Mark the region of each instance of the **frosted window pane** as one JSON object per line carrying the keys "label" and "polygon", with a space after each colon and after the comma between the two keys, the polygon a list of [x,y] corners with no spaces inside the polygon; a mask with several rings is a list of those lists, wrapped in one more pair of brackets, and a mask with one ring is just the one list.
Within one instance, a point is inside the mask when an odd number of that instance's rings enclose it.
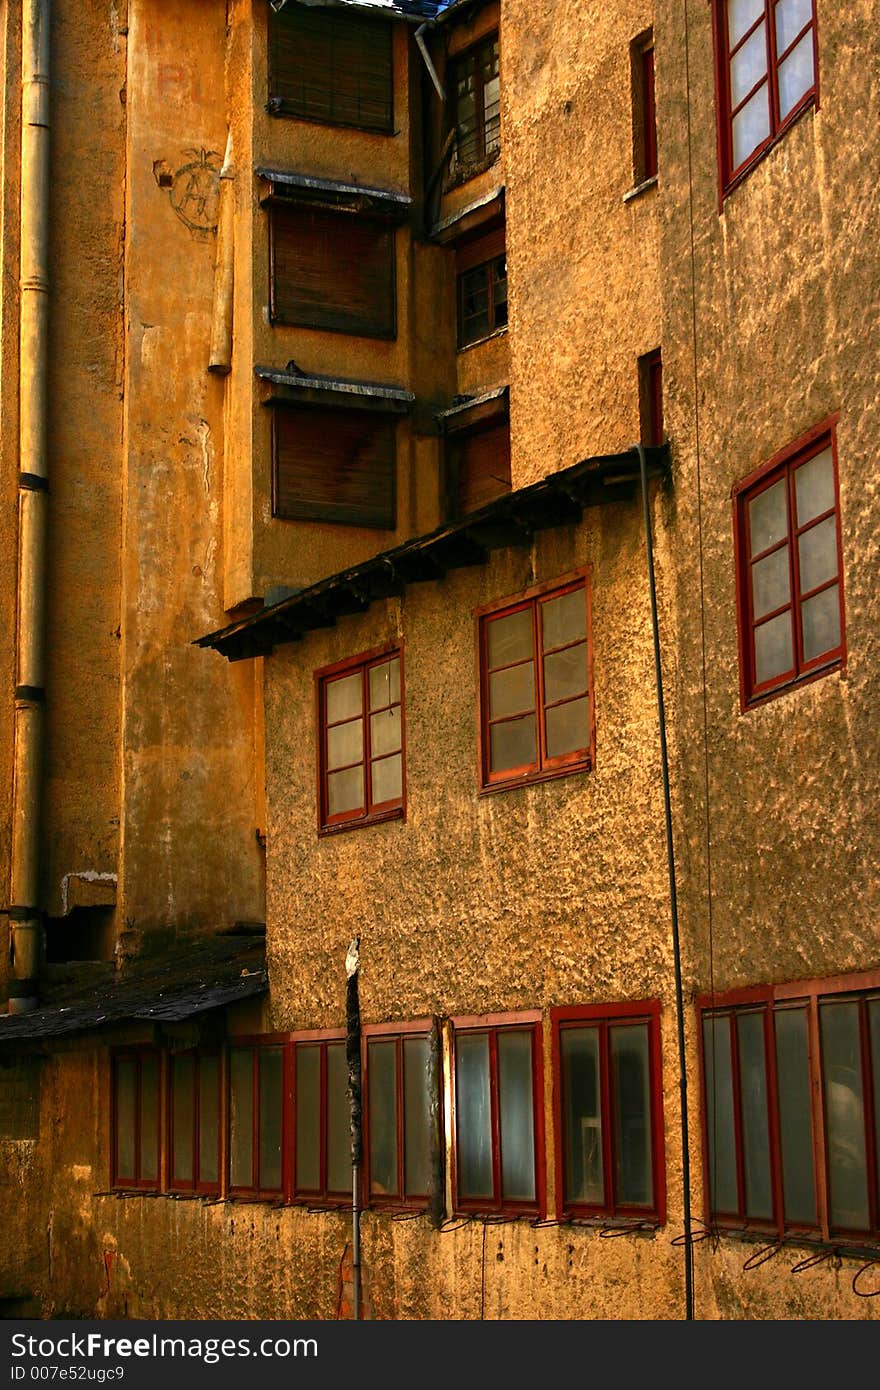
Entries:
{"label": "frosted window pane", "polygon": [[320,1188],[320,1047],[298,1045],[295,1050],[296,1062],[294,1109],[296,1134],[295,1153],[296,1171],[295,1182],[297,1191],[314,1191]]}
{"label": "frosted window pane", "polygon": [[710,1199],[712,1212],[734,1214],[739,1208],[736,1169],[736,1153],[732,1071],[729,1018],[705,1018],[703,1025]]}
{"label": "frosted window pane", "polygon": [[546,651],[559,646],[577,641],[586,637],[586,598],[585,589],[581,588],[540,604],[542,637],[542,649]]}
{"label": "frosted window pane", "polygon": [[795,470],[795,483],[796,505],[798,525],[803,526],[811,519],[835,507],[834,477],[832,453],[829,447]]}
{"label": "frosted window pane", "polygon": [[326,699],[327,721],[331,723],[351,718],[362,713],[362,678],[359,671],[351,675],[327,682],[326,688]]}
{"label": "frosted window pane", "polygon": [[369,669],[369,687],[370,709],[375,710],[400,701],[400,661],[398,657]]}
{"label": "frosted window pane", "polygon": [[352,721],[329,728],[327,732],[327,764],[329,769],[337,769],[363,760],[363,720],[359,718]]}
{"label": "frosted window pane", "polygon": [[804,602],[801,608],[802,633],[804,660],[808,661],[838,647],[840,643],[839,587],[836,584]]}
{"label": "frosted window pane", "polygon": [[401,748],[401,716],[400,707],[396,706],[371,716],[370,729],[372,755],[375,756],[396,751]]}
{"label": "frosted window pane", "polygon": [[283,1089],[283,1059],[280,1050],[260,1049],[259,1055],[259,1186],[265,1190],[278,1190],[282,1187],[281,1170]]}
{"label": "frosted window pane", "polygon": [[613,1027],[609,1029],[614,1083],[614,1125],[616,1156],[615,1169],[615,1196],[618,1203],[650,1206],[652,1199],[652,1168],[648,1031],[646,1025]]}
{"label": "frosted window pane", "polygon": [[799,537],[798,548],[801,592],[806,592],[837,576],[837,523],[834,515],[805,532]]}
{"label": "frosted window pane", "polygon": [[[870,1032],[871,1063],[873,1078],[874,1115],[875,1131],[875,1153],[880,1155],[880,1000],[870,1000],[868,1005]],[[878,1190],[876,1195],[880,1200],[880,1163],[877,1163],[877,1180]]]}
{"label": "frosted window pane", "polygon": [[820,1006],[820,1020],[830,1194],[830,1220],[833,1227],[840,1229],[863,1230],[869,1227],[869,1215],[864,1108],[860,1043],[859,1008],[855,1002]]}
{"label": "frosted window pane", "polygon": [[347,1090],[348,1074],[345,1047],[344,1043],[335,1043],[327,1046],[327,1187],[329,1192],[339,1193],[349,1191],[352,1183],[350,1117],[350,1108]]}
{"label": "frosted window pane", "polygon": [[755,629],[755,681],[759,683],[788,672],[793,666],[793,656],[791,622],[790,613],[785,612],[763,624]]}
{"label": "frosted window pane", "polygon": [[175,1181],[193,1181],[194,1070],[195,1065],[193,1056],[172,1057],[173,1137],[173,1177]]}
{"label": "frosted window pane", "polygon": [[771,487],[766,489],[750,500],[748,506],[750,537],[750,555],[753,557],[786,537],[788,533],[788,524],[786,498],[786,481],[782,479]]}
{"label": "frosted window pane", "polygon": [[253,1183],[253,1056],[250,1050],[234,1049],[230,1055],[230,1184],[235,1187],[251,1187]]}
{"label": "frosted window pane", "polygon": [[784,1217],[787,1223],[795,1225],[815,1225],[816,1207],[812,1139],[811,1101],[806,1011],[802,1009],[776,1010],[774,1023],[779,1095],[779,1116],[781,1145]]}
{"label": "frosted window pane", "polygon": [[456,1041],[456,1120],[459,1196],[466,1198],[493,1197],[489,1076],[489,1044],[486,1035],[472,1036],[459,1036]]}
{"label": "frosted window pane", "polygon": [[589,746],[589,699],[583,698],[546,710],[546,738],[547,756],[551,759]]}
{"label": "frosted window pane", "polygon": [[579,644],[551,654],[544,658],[545,701],[549,703],[582,693],[587,688],[586,643]]}
{"label": "frosted window pane", "polygon": [[159,1069],[158,1058],[144,1058],[141,1064],[141,1115],[140,1178],[152,1180],[158,1178],[159,1161],[158,1148],[158,1107]]}
{"label": "frosted window pane", "polygon": [[219,1131],[220,1123],[219,1090],[220,1070],[219,1059],[215,1057],[200,1058],[199,1071],[199,1178],[202,1183],[214,1183],[219,1181]]}
{"label": "frosted window pane", "polygon": [[398,1194],[397,1168],[398,1136],[397,1119],[397,1048],[394,1040],[368,1043],[370,1192],[381,1194]]}
{"label": "frosted window pane", "polygon": [[523,1032],[505,1032],[498,1035],[499,1106],[500,1120],[502,1196],[514,1200],[535,1200],[535,1172],[531,1034]]}
{"label": "frosted window pane", "polygon": [[328,796],[328,813],[332,815],[353,810],[363,809],[363,766],[356,766],[345,771],[330,773],[327,778]]}
{"label": "frosted window pane", "polygon": [[766,25],[762,23],[733,57],[730,64],[731,78],[731,108],[737,107],[767,71]]}
{"label": "frosted window pane", "polygon": [[560,1036],[564,1114],[565,1201],[598,1205],[604,1205],[604,1187],[599,1069],[599,1034],[597,1028],[565,1028]]}
{"label": "frosted window pane", "polygon": [[430,1185],[431,1157],[431,1103],[430,1048],[426,1038],[406,1038],[403,1043],[404,1063],[404,1182],[406,1195],[427,1195]]}
{"label": "frosted window pane", "polygon": [[766,82],[733,118],[732,127],[733,161],[734,168],[738,168],[769,135],[770,129],[768,86]]}
{"label": "frosted window pane", "polygon": [[729,47],[733,48],[764,11],[764,0],[727,0]]}
{"label": "frosted window pane", "polygon": [[813,0],[779,0],[776,7],[776,19],[777,53],[781,54],[789,47],[797,35],[812,18]]}
{"label": "frosted window pane", "polygon": [[116,1064],[116,1161],[117,1177],[133,1178],[135,1174],[136,1094],[136,1062],[132,1059],[119,1059]]}
{"label": "frosted window pane", "polygon": [[373,763],[371,768],[372,790],[372,803],[376,805],[389,801],[399,801],[402,796],[402,756],[397,754]]}
{"label": "frosted window pane", "polygon": [[789,549],[787,545],[769,554],[752,566],[753,613],[755,620],[788,603],[790,599]]}
{"label": "frosted window pane", "polygon": [[491,669],[533,657],[532,629],[532,616],[530,608],[490,621],[488,625],[488,662]]}
{"label": "frosted window pane", "polygon": [[490,767],[493,772],[533,764],[536,758],[535,720],[533,714],[524,719],[513,720],[492,726],[490,733]]}
{"label": "frosted window pane", "polygon": [[768,1109],[764,1040],[763,1014],[748,1013],[737,1016],[737,1025],[740,1071],[740,1090],[745,1178],[745,1212],[750,1218],[772,1219],[773,1209],[770,1163]]}
{"label": "frosted window pane", "polygon": [[533,710],[535,706],[535,694],[534,661],[529,661],[520,665],[509,667],[491,674],[489,678],[489,713],[492,718]]}
{"label": "frosted window pane", "polygon": [[801,99],[814,85],[814,66],[813,35],[810,29],[779,67],[778,72],[780,119],[784,120]]}

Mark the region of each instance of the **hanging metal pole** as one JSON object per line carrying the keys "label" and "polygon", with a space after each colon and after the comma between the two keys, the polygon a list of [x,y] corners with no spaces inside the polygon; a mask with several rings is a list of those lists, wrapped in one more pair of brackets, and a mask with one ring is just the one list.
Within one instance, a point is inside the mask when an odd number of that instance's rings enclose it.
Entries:
{"label": "hanging metal pole", "polygon": [[359,937],[351,941],[346,957],[346,1020],[347,1026],[346,1049],[350,1119],[352,1173],[352,1243],[353,1319],[360,1319],[361,1292],[360,1219],[359,1185],[362,1160],[362,1097],[361,1074],[361,1034],[358,981],[359,963]]}
{"label": "hanging metal pole", "polygon": [[689,1134],[683,992],[671,807],[668,755],[653,547],[646,455],[643,445],[636,443],[635,448],[639,457],[649,579],[662,775],[675,986],[679,1068],[685,1265],[685,1320],[694,1320],[693,1261],[690,1190]]}

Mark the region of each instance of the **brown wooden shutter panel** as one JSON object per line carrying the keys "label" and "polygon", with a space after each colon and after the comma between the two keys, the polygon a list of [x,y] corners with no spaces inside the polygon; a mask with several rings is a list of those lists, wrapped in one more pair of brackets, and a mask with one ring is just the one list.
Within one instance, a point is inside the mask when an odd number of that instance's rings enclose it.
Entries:
{"label": "brown wooden shutter panel", "polygon": [[482,507],[511,489],[509,420],[505,419],[499,423],[463,436],[454,445],[457,454],[458,476],[456,505],[458,514],[463,515]]}
{"label": "brown wooden shutter panel", "polygon": [[506,245],[505,236],[505,224],[501,225],[461,244],[456,250],[456,270],[458,274],[490,261],[505,254]]}
{"label": "brown wooden shutter panel", "polygon": [[391,25],[386,21],[365,19],[356,15],[306,11],[292,6],[277,14],[270,11],[270,101],[279,101],[282,111],[309,120],[390,132],[393,127],[393,86]]}
{"label": "brown wooden shutter panel", "polygon": [[272,270],[272,316],[274,321],[364,336],[391,338],[396,334],[395,259],[395,232],[388,225],[358,216],[292,206],[275,205],[271,210]]}
{"label": "brown wooden shutter panel", "polygon": [[396,429],[393,418],[357,410],[330,410],[322,408],[294,408],[277,406],[274,419],[274,515],[285,518],[393,529],[395,522]]}

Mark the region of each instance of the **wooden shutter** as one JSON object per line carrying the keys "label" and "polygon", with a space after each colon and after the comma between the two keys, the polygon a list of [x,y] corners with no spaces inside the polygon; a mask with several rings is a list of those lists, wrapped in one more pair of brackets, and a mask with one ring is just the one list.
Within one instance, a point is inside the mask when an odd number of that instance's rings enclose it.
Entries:
{"label": "wooden shutter", "polygon": [[332,410],[323,408],[275,406],[274,411],[274,515],[284,518],[392,529],[395,525],[396,428],[394,418],[360,410]]}
{"label": "wooden shutter", "polygon": [[391,133],[393,127],[392,27],[387,20],[366,18],[355,14],[308,10],[292,4],[279,13],[269,12],[269,107],[307,120],[323,123],[345,125]]}
{"label": "wooden shutter", "polygon": [[505,224],[501,223],[484,232],[461,243],[456,250],[456,270],[459,275],[468,270],[485,263],[505,254],[506,241],[505,234]]}
{"label": "wooden shutter", "polygon": [[272,321],[371,337],[394,338],[396,331],[395,260],[394,229],[385,224],[350,214],[278,204],[271,208],[272,284]]}
{"label": "wooden shutter", "polygon": [[458,437],[451,446],[453,451],[453,495],[450,500],[454,515],[464,515],[478,509],[511,489],[509,420],[505,418],[497,423]]}

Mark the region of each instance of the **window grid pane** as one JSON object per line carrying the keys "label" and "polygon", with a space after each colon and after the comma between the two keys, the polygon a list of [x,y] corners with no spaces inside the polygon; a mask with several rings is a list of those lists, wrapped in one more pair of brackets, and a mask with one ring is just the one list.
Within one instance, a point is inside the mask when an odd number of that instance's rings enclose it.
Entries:
{"label": "window grid pane", "polygon": [[400,656],[396,655],[379,659],[365,659],[341,677],[328,676],[321,682],[321,770],[320,817],[322,826],[338,826],[368,822],[375,812],[383,816],[396,813],[403,803],[403,711]]}

